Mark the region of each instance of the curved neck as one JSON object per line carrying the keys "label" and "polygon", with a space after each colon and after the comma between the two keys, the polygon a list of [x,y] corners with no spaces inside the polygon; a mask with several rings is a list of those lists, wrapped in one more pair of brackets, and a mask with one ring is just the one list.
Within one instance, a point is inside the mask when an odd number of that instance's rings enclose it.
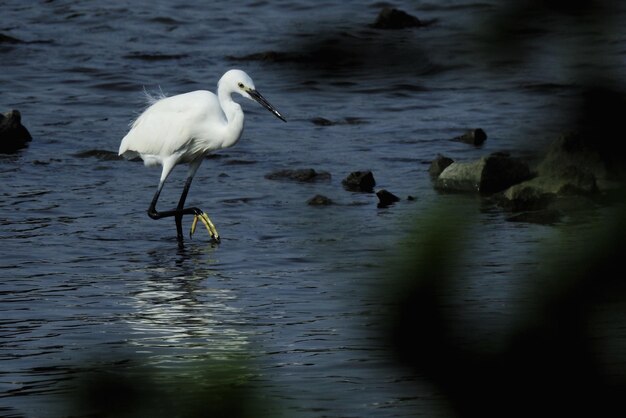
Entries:
{"label": "curved neck", "polygon": [[241,136],[243,129],[244,115],[240,105],[232,99],[231,92],[219,86],[218,89],[218,96],[219,102],[226,119],[226,131],[222,147],[226,147],[234,145],[238,141]]}
{"label": "curved neck", "polygon": [[232,120],[237,112],[237,110],[241,110],[241,106],[232,100],[231,92],[224,88],[220,85],[218,88],[218,97],[220,105],[228,122]]}

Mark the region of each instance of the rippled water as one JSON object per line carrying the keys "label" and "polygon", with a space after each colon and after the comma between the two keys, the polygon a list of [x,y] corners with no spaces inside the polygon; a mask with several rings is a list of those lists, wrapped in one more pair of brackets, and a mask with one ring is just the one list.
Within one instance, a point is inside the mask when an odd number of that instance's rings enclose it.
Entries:
{"label": "rippled water", "polygon": [[[5,416],[59,416],[65,380],[73,379],[87,363],[114,369],[128,359],[165,371],[204,360],[223,361],[241,356],[252,359],[248,379],[263,388],[268,416],[440,416],[448,413],[436,390],[392,361],[375,329],[382,319],[379,266],[405,238],[412,222],[442,200],[470,198],[434,194],[427,172],[428,162],[439,153],[462,159],[502,150],[523,153],[554,138],[568,125],[558,114],[570,107],[577,90],[576,76],[598,65],[624,65],[624,34],[581,25],[570,31],[571,21],[552,21],[555,31],[534,38],[529,59],[476,52],[480,34],[476,29],[499,2],[397,2],[397,7],[436,23],[420,30],[381,31],[370,28],[381,6],[375,2],[256,2],[234,6],[229,2],[174,1],[112,2],[3,2],[0,31],[23,42],[0,44],[0,111],[17,108],[34,138],[29,148],[14,156],[0,156],[0,413]],[[202,163],[187,201],[208,211],[223,237],[221,246],[212,245],[200,230],[179,249],[172,220],[151,221],[145,213],[161,172],[90,150],[116,151],[130,121],[144,107],[142,89],[175,94],[196,89],[213,89],[221,73],[232,66],[244,68],[254,79],[257,87],[290,121],[285,125],[254,104],[243,103],[247,127],[239,144]],[[536,270],[535,251],[554,234],[554,227],[507,223],[503,212],[487,209],[480,212],[477,204],[475,217],[481,239],[469,251],[457,299],[468,321],[486,319],[491,325],[476,336],[493,339],[512,319],[516,306],[527,298],[521,278]],[[359,169],[372,169],[379,188],[385,188],[403,198],[397,205],[379,210],[375,195],[346,192],[340,179]],[[276,169],[310,167],[331,172],[332,180],[307,184],[267,180],[264,175]],[[468,129],[482,127],[490,137],[481,150],[448,140]],[[186,170],[177,169],[167,182],[160,205],[164,208],[177,202]],[[305,204],[315,193],[329,196],[337,205],[319,208]],[[254,60],[241,58],[269,50],[285,53],[286,59]],[[320,117],[336,123],[324,127],[311,122]],[[603,53],[608,60],[584,59]]]}

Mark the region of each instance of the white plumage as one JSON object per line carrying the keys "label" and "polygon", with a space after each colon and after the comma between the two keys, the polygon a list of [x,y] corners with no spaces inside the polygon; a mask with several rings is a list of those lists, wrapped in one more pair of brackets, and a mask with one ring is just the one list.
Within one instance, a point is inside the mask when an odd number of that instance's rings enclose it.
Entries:
{"label": "white plumage", "polygon": [[[205,156],[212,151],[232,146],[239,140],[243,131],[244,115],[240,105],[232,99],[232,94],[237,93],[249,99],[254,99],[283,121],[284,117],[257,91],[251,78],[242,70],[229,70],[223,75],[218,83],[217,95],[209,91],[200,90],[169,97],[150,98],[152,103],[132,124],[130,130],[120,143],[119,154],[127,158],[141,157],[147,166],[159,165],[163,167],[157,191],[148,212],[152,218],[157,219],[168,216],[176,217],[178,237],[182,241],[180,222],[183,214],[195,214],[193,229],[198,219],[211,222],[202,211],[196,208],[182,208],[192,179]],[[172,211],[156,212],[156,202],[165,181],[175,166],[182,163],[190,164],[187,182],[177,209]],[[204,222],[212,236],[218,240],[217,232]]]}

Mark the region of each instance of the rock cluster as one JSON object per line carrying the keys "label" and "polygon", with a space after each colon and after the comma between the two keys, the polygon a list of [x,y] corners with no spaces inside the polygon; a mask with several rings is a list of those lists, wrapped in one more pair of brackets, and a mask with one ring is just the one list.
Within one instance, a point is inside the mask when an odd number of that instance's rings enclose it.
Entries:
{"label": "rock cluster", "polygon": [[430,172],[436,189],[443,192],[476,192],[491,198],[504,208],[514,212],[509,220],[552,224],[557,222],[565,212],[589,206],[592,198],[601,194],[621,189],[625,173],[613,170],[591,140],[578,133],[567,133],[555,140],[531,169],[529,162],[501,153],[495,153],[474,161],[464,162],[455,162],[446,157],[439,156],[431,163]]}
{"label": "rock cluster", "polygon": [[[287,169],[274,171],[265,175],[265,179],[282,181],[284,180],[305,183],[330,180],[331,174],[325,171],[318,171],[311,168],[303,169]],[[350,172],[342,181],[342,186],[346,191],[358,193],[374,193],[374,189],[376,182],[372,172],[368,170]],[[381,189],[375,193],[379,201],[378,200],[377,208],[385,208],[401,200],[400,198],[385,189]],[[311,206],[327,206],[336,204],[333,200],[326,196],[317,194],[307,201],[307,204]],[[407,200],[416,200],[410,195]]]}

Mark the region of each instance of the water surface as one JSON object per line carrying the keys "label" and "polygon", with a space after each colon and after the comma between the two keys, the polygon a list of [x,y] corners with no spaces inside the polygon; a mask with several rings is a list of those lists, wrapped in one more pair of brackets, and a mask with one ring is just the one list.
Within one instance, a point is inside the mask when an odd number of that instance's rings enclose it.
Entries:
{"label": "water surface", "polygon": [[[504,149],[520,156],[553,139],[568,126],[564,112],[575,105],[579,74],[605,64],[607,72],[624,63],[624,31],[600,31],[592,24],[571,31],[568,21],[553,15],[555,31],[529,38],[531,57],[491,55],[480,49],[481,27],[500,2],[399,2],[395,6],[436,23],[425,28],[383,32],[370,27],[381,7],[375,2],[255,2],[234,6],[232,2],[162,1],[127,4],[121,1],[79,2],[67,0],[29,5],[16,1],[3,2],[0,31],[23,42],[0,44],[0,109],[18,108],[34,139],[29,148],[13,156],[0,156],[0,412],[5,416],[60,416],[67,382],[74,382],[85,367],[132,371],[135,366],[187,374],[190,381],[202,378],[196,364],[241,364],[240,377],[260,389],[266,402],[259,413],[266,416],[354,417],[449,416],[450,411],[435,387],[394,360],[377,330],[384,318],[385,267],[419,219],[447,200],[471,205],[476,236],[462,261],[462,279],[451,295],[459,314],[458,326],[475,325],[473,344],[486,340],[497,345],[529,296],[527,280],[541,268],[536,257],[539,246],[553,239],[560,227],[509,223],[501,210],[483,207],[475,197],[436,195],[427,174],[428,164],[438,153],[465,160]],[[143,89],[175,94],[196,89],[213,89],[220,75],[233,65],[247,70],[260,90],[290,121],[284,124],[253,103],[243,103],[247,124],[241,143],[204,162],[193,183],[188,202],[207,210],[223,236],[221,246],[212,244],[202,229],[179,249],[172,220],[151,221],[145,213],[161,172],[138,163],[79,154],[95,150],[116,152],[129,124],[144,106]],[[378,185],[403,198],[396,206],[380,209],[375,195],[344,191],[340,182],[350,171],[372,169]],[[331,172],[332,180],[307,184],[267,180],[264,175],[277,169],[310,167]],[[162,209],[177,202],[186,171],[179,167],[169,179],[159,204]],[[476,126],[484,129],[490,137],[481,149],[449,140]],[[267,50],[288,54],[285,60],[240,59]],[[305,202],[320,193],[337,203],[329,207],[310,207]],[[327,127],[313,123],[315,117],[335,122]],[[605,61],[580,59],[603,54]]]}

